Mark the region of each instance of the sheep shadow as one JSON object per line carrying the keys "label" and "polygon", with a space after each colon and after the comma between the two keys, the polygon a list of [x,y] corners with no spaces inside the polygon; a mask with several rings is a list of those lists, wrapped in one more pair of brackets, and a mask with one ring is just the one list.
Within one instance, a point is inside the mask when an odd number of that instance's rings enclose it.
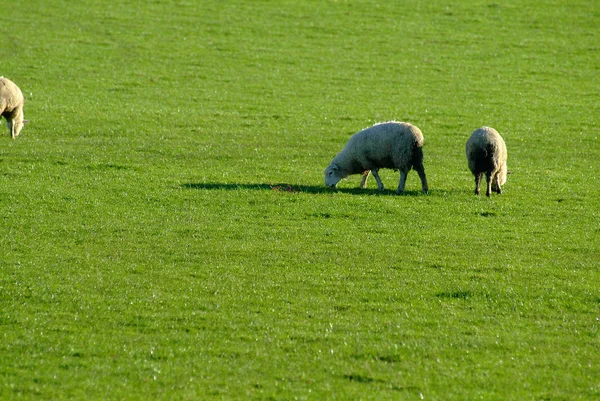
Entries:
{"label": "sheep shadow", "polygon": [[[186,183],[181,185],[181,188],[195,190],[215,190],[236,191],[245,190],[268,191],[295,193],[322,194],[344,193],[358,195],[381,196],[397,196],[394,190],[388,189],[381,191],[375,188],[336,188],[334,189],[323,186],[299,185],[294,185],[287,183],[268,184],[264,183],[221,183],[210,182],[206,183]],[[426,196],[419,190],[406,190],[402,196]]]}

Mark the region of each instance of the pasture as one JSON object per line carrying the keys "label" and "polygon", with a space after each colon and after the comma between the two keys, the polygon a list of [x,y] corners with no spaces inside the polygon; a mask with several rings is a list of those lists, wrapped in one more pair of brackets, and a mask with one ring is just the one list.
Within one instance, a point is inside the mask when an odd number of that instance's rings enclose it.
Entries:
{"label": "pasture", "polygon": [[[327,400],[591,400],[600,398],[600,45],[600,14],[596,0],[422,2],[181,0],[90,2],[86,1],[28,0],[4,6],[0,15],[0,74],[15,81],[26,97],[25,118],[31,120],[16,140],[11,140],[3,120],[0,131],[0,399]],[[354,133],[379,121],[408,121],[422,129],[429,194],[421,194],[417,173],[409,172],[405,196],[395,196],[398,172],[381,171],[386,190],[380,194],[372,177],[366,190],[357,189],[361,176],[351,176],[334,191],[324,187],[323,170]],[[463,149],[470,132],[483,125],[495,127],[507,141],[509,176],[502,195],[476,197]]]}

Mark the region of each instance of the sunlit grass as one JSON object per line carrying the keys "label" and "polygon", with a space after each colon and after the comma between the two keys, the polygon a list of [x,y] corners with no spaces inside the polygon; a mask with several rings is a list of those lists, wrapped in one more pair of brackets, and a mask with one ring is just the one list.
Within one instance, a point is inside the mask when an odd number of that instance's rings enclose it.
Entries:
{"label": "sunlit grass", "polygon": [[[27,1],[4,10],[0,26],[0,74],[15,80],[26,96],[25,117],[31,120],[16,141],[0,137],[0,249],[0,398],[5,399],[543,399],[593,399],[600,396],[598,331],[600,243],[598,161],[598,16],[593,2],[516,2],[505,5],[473,1],[451,6],[437,2],[377,5],[370,2],[154,2],[143,5],[123,0],[111,5]],[[361,177],[351,176],[334,192],[323,185],[323,170],[353,132],[385,120],[409,121],[423,129],[425,165],[431,192],[423,196],[416,172],[409,173],[406,194],[357,188]],[[470,132],[483,125],[493,126],[506,138],[511,174],[501,196],[475,197],[463,150]],[[396,188],[398,172],[382,171],[385,188]]]}

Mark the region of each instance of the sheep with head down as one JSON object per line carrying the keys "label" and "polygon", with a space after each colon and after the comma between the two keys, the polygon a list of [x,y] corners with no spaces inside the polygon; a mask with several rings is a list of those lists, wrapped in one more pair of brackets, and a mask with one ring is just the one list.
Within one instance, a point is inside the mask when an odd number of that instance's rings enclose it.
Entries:
{"label": "sheep with head down", "polygon": [[422,150],[424,139],[421,130],[412,124],[392,121],[376,124],[353,135],[342,150],[331,162],[325,171],[325,185],[334,188],[340,180],[352,174],[363,174],[361,186],[365,188],[369,172],[375,177],[379,190],[383,190],[384,186],[378,174],[380,168],[400,170],[400,179],[396,193],[400,194],[404,192],[407,175],[411,168],[417,171],[420,178],[423,192],[427,193],[428,187],[423,162],[423,154]]}
{"label": "sheep with head down", "polygon": [[480,195],[480,184],[483,173],[487,183],[486,196],[491,196],[492,191],[502,194],[501,186],[507,181],[507,151],[505,143],[503,139],[495,129],[488,127],[481,127],[473,132],[466,144],[466,155],[469,168],[475,178],[475,194]]}
{"label": "sheep with head down", "polygon": [[24,97],[21,91],[15,83],[8,79],[0,76],[0,115],[6,118],[7,122],[7,126],[13,139],[15,139],[20,133],[27,120],[23,120]]}

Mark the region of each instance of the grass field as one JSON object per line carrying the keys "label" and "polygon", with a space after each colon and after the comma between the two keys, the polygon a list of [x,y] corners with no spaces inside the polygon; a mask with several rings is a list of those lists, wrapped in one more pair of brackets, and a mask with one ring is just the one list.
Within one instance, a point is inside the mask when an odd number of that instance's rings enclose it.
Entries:
{"label": "grass field", "polygon": [[[0,73],[18,83],[26,96],[25,117],[31,121],[14,142],[3,125],[0,131],[0,399],[329,400],[600,400],[600,12],[597,1],[412,1],[380,3],[368,1],[137,1],[29,0],[3,6],[0,15]],[[373,179],[366,190],[357,189],[361,176],[351,176],[334,191],[324,187],[323,170],[352,134],[374,123],[388,120],[409,121],[421,128],[430,193],[423,196],[416,172],[409,173],[406,195],[395,196],[398,172],[381,172],[387,190],[379,194]],[[485,124],[498,129],[507,143],[511,174],[502,195],[475,197],[463,149],[470,132]]]}

